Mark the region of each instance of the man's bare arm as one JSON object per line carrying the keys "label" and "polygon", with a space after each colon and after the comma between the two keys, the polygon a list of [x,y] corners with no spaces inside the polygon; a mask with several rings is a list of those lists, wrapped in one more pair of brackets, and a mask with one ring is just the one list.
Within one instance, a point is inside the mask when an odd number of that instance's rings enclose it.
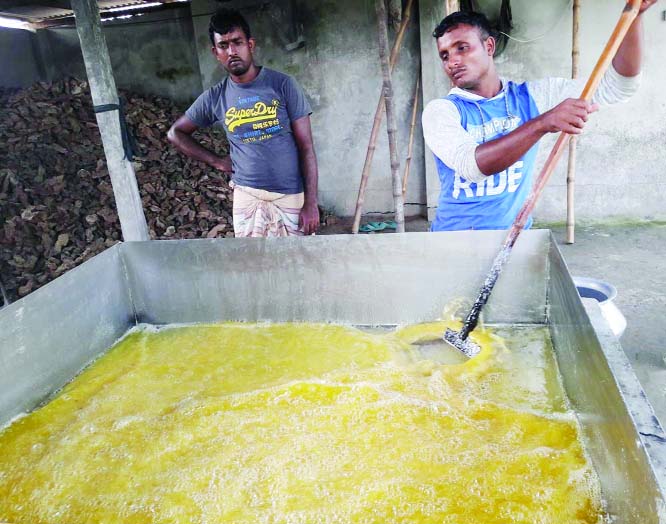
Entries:
{"label": "man's bare arm", "polygon": [[[507,168],[517,161],[542,137],[547,133],[564,131],[570,134],[577,134],[581,133],[588,116],[592,112],[596,110],[596,106],[574,99],[569,99],[539,117],[527,123],[508,135],[482,145],[477,148],[475,154],[478,167],[484,174],[489,175],[499,172]],[[643,0],[639,15],[630,28],[613,60],[613,68],[621,75],[625,77],[634,77],[641,72],[643,39],[642,22],[642,13],[655,4],[658,0]]]}
{"label": "man's bare arm", "polygon": [[598,110],[598,106],[578,99],[567,99],[557,106],[522,125],[507,135],[480,145],[475,152],[476,161],[480,171],[486,175],[492,175],[508,168],[520,159],[535,144],[547,133],[565,132],[574,135],[580,134],[591,113]]}
{"label": "man's bare arm", "polygon": [[228,172],[232,172],[231,156],[220,157],[214,153],[205,148],[190,136],[199,127],[191,121],[187,116],[181,116],[170,128],[167,135],[169,142],[173,144],[178,150],[187,156],[196,160],[204,162],[213,167],[221,171]]}
{"label": "man's bare arm", "polygon": [[305,190],[304,206],[299,219],[299,224],[306,235],[314,233],[319,225],[319,215],[317,194],[318,184],[318,173],[317,162],[313,144],[311,128],[310,117],[306,116],[292,122],[292,129],[298,150],[301,168],[303,174]]}
{"label": "man's bare arm", "polygon": [[643,41],[642,14],[656,3],[658,0],[643,0],[639,10],[639,14],[628,31],[613,60],[613,66],[618,73],[626,77],[632,77],[638,75],[641,70],[643,51]]}

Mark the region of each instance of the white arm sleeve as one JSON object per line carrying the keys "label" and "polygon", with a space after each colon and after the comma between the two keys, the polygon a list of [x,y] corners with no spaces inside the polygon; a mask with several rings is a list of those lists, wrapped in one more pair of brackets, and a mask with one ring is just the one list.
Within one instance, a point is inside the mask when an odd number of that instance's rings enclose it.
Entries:
{"label": "white arm sleeve", "polygon": [[[553,108],[567,98],[579,98],[585,86],[587,79],[546,78],[528,83],[528,89],[538,109],[541,114]],[[592,101],[602,106],[606,106],[627,101],[637,92],[641,81],[641,74],[634,77],[625,77],[619,74],[611,65],[603,77],[595,94]]]}
{"label": "white arm sleeve", "polygon": [[422,124],[425,142],[432,152],[449,167],[453,169],[462,177],[471,182],[481,182],[487,178],[479,169],[475,157],[475,152],[478,145],[474,138],[461,125],[459,112],[455,104],[447,100],[437,99],[428,103],[424,110],[422,117]]}

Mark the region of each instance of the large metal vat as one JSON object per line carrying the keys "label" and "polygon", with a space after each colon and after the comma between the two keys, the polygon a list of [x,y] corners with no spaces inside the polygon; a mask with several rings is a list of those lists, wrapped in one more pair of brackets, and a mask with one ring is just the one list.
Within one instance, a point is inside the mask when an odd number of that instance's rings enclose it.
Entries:
{"label": "large metal vat", "polygon": [[[503,237],[503,232],[456,232],[452,233],[361,236],[338,236],[267,240],[248,239],[145,242],[119,244],[20,301],[0,310],[0,426],[43,402],[136,323],[166,324],[228,320],[261,321],[320,321],[364,325],[395,325],[436,319],[449,301],[463,297],[471,305]],[[630,365],[595,301],[581,301],[561,256],[549,232],[536,230],[523,233],[485,311],[487,324],[536,324],[549,326],[566,392],[579,416],[587,449],[600,478],[605,499],[615,523],[666,524],[666,437]]]}

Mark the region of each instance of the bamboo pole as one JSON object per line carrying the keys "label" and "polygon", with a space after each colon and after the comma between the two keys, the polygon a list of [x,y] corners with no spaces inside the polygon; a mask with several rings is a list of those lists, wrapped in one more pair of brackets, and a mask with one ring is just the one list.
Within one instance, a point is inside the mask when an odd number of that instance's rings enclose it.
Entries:
{"label": "bamboo pole", "polygon": [[[376,110],[361,178],[352,229],[352,233],[357,234],[359,229],[365,194],[369,177],[372,162],[376,148],[376,143],[384,112],[383,88],[377,106]],[[396,39],[391,52],[390,61],[390,70],[393,71],[398,59],[405,33],[410,21],[413,0],[408,0],[404,11],[400,29],[396,35]]]}
{"label": "bamboo pole", "polygon": [[403,177],[402,188],[403,200],[407,190],[407,184],[410,172],[410,168],[412,156],[414,136],[419,98],[420,76],[418,76],[415,87],[413,102],[413,108],[412,112],[410,132],[408,150]]}
{"label": "bamboo pole", "polygon": [[3,284],[2,280],[0,278],[0,296],[2,299],[2,305],[0,305],[0,309],[10,304],[10,302]]}
{"label": "bamboo pole", "polygon": [[[575,241],[575,209],[574,205],[575,201],[575,177],[576,167],[577,139],[575,136],[570,139],[567,178],[567,208],[566,231],[566,244],[573,244]],[[574,0],[573,7],[572,53],[572,79],[578,78],[579,62],[580,53],[579,50],[579,32],[580,10],[580,0]]]}
{"label": "bamboo pole", "polygon": [[378,27],[379,47],[379,54],[383,79],[383,96],[386,108],[387,130],[389,146],[395,213],[396,230],[399,234],[404,232],[404,204],[400,172],[400,163],[398,155],[397,130],[389,56],[387,14],[384,0],[375,0]]}
{"label": "bamboo pole", "polygon": [[458,0],[447,0],[446,3],[446,12],[447,16],[452,13],[460,10],[460,1]]}

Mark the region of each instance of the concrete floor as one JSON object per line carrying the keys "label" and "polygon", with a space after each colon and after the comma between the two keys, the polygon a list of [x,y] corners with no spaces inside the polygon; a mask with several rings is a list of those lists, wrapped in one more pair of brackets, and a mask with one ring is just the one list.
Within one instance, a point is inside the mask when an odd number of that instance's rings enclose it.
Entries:
{"label": "concrete floor", "polygon": [[[601,225],[578,227],[576,231],[576,242],[571,245],[565,244],[565,228],[561,226],[550,227],[572,275],[602,279],[614,285],[619,292],[615,302],[627,319],[627,328],[620,341],[663,426],[666,422],[666,224],[633,224],[629,225]],[[351,223],[347,220],[342,220],[335,224],[321,228],[320,234],[337,234],[351,232]],[[408,220],[406,226],[407,231],[427,231],[428,225],[424,219],[417,218]],[[373,217],[362,222],[388,220],[392,217]]]}
{"label": "concrete floor", "polygon": [[619,291],[615,301],[627,320],[627,328],[620,340],[622,346],[651,402],[662,425],[666,424],[666,224],[646,224],[641,225],[593,226],[577,228],[575,245],[565,245],[565,227],[551,228],[572,275],[599,278],[613,284]]}

